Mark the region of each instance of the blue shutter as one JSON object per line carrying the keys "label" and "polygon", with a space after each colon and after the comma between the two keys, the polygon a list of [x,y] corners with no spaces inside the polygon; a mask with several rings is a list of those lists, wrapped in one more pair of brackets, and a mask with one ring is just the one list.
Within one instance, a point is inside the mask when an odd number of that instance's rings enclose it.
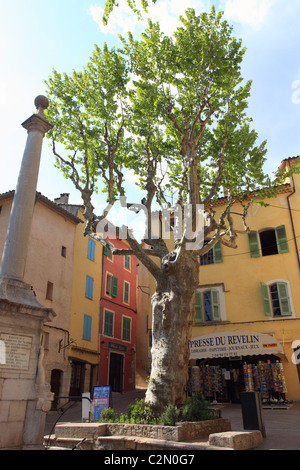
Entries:
{"label": "blue shutter", "polygon": [[83,333],[83,339],[87,340],[91,340],[91,333],[92,317],[88,315],[84,315]]}
{"label": "blue shutter", "polygon": [[93,289],[94,279],[88,275],[86,277],[86,283],[85,296],[90,299],[93,299]]}
{"label": "blue shutter", "polygon": [[89,238],[88,241],[88,253],[87,255],[90,260],[95,261],[95,250],[96,242],[93,240]]}

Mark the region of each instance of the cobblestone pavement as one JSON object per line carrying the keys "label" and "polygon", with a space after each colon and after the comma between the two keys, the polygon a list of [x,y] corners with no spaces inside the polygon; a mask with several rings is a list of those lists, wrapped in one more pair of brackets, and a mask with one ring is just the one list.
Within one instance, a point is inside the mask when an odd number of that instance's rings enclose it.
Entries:
{"label": "cobblestone pavement", "polygon": [[[266,436],[262,445],[255,450],[300,450],[300,402],[296,402],[288,409],[263,409],[263,420],[265,428]],[[118,413],[126,412],[128,405],[135,402],[136,399],[144,398],[145,393],[145,389],[138,389],[132,392],[116,394],[112,393],[112,400],[111,407]],[[222,418],[229,418],[231,422],[232,431],[243,431],[243,422],[241,405],[237,404],[226,404],[220,406]],[[69,404],[63,408],[68,410],[59,418],[59,423],[66,422],[81,422],[81,403]],[[55,423],[60,416],[58,412],[50,412],[47,417],[45,429],[45,435],[48,435],[51,431],[54,432],[53,427]]]}

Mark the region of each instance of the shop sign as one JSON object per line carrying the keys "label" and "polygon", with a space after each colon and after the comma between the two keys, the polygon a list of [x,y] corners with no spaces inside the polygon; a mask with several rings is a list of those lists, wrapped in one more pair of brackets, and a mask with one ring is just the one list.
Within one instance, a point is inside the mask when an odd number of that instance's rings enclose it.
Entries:
{"label": "shop sign", "polygon": [[191,339],[190,344],[190,359],[201,359],[210,358],[231,357],[253,355],[278,354],[283,354],[282,348],[279,342],[272,336],[267,334],[252,332],[231,331],[229,332],[214,333],[197,337]]}
{"label": "shop sign", "polygon": [[110,406],[111,391],[111,387],[109,386],[95,386],[93,390],[93,405],[94,419],[99,419],[99,417],[101,413],[104,409],[108,409]]}

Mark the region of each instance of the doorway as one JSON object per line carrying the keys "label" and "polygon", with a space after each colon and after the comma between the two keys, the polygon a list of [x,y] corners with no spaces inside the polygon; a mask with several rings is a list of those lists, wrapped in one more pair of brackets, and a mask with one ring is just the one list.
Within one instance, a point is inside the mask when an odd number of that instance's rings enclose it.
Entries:
{"label": "doorway", "polygon": [[123,390],[123,362],[124,358],[123,355],[118,354],[114,353],[110,353],[110,359],[109,380],[109,384],[111,387],[111,391],[114,392],[122,392]]}
{"label": "doorway", "polygon": [[51,408],[54,410],[56,410],[58,405],[58,397],[60,393],[60,388],[62,371],[55,369],[53,369],[51,373],[51,380],[50,385],[51,383],[51,392],[54,393],[54,400],[52,401]]}

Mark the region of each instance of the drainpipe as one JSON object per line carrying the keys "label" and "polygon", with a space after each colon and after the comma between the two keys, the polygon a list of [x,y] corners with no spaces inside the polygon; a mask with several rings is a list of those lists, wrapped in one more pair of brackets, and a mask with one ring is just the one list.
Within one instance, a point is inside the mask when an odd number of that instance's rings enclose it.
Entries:
{"label": "drainpipe", "polygon": [[[296,191],[295,188],[294,177],[292,176],[291,178],[293,191],[292,192],[291,194],[287,196],[287,200],[289,212],[290,216],[293,235],[296,251],[297,258],[299,269],[300,271],[300,261],[299,252],[298,248],[297,243],[295,232],[294,223],[291,208],[289,198],[293,195],[294,195]],[[290,168],[290,160],[288,163]]]}

